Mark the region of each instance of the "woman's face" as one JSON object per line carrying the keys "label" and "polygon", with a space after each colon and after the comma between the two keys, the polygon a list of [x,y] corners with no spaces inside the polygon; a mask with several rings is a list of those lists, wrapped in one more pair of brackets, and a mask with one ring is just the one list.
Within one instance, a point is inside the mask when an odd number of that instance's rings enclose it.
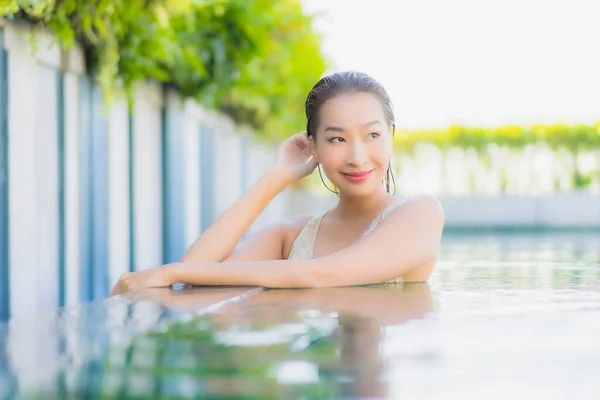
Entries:
{"label": "woman's face", "polygon": [[392,133],[380,102],[373,94],[359,92],[339,95],[326,101],[321,107],[319,114],[319,123],[311,142],[311,148],[316,161],[320,163],[328,179],[337,187],[341,194],[352,196],[365,196],[382,189],[382,180],[388,168],[392,151]]}

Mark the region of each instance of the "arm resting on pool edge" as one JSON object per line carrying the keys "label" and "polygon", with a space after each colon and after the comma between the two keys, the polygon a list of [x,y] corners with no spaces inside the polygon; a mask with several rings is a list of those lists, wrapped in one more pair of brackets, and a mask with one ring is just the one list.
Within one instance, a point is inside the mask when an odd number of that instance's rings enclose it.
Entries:
{"label": "arm resting on pool edge", "polygon": [[169,264],[153,269],[123,274],[111,292],[111,296],[153,287],[167,286],[178,282],[200,285],[247,285],[284,288],[350,286],[384,282],[402,276],[405,282],[426,281],[431,273],[439,252],[444,222],[444,213],[436,199],[428,196],[417,196],[399,206],[372,232],[356,244],[330,255],[311,260],[281,260],[220,263],[181,263]]}
{"label": "arm resting on pool edge", "polygon": [[400,276],[407,282],[422,281],[428,280],[439,253],[444,222],[444,213],[438,201],[431,196],[424,195],[414,197],[395,209],[374,231],[357,243],[336,253],[315,259],[294,261],[284,260],[241,262],[233,262],[225,264],[211,263],[184,263],[167,265],[165,272],[169,284],[179,282],[204,285],[253,285],[269,287],[314,287],[349,286],[385,282]]}

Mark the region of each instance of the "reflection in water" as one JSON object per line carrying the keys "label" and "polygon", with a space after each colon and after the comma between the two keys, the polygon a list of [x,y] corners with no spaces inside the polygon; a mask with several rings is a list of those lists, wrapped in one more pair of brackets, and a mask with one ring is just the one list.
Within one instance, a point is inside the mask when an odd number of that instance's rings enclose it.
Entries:
{"label": "reflection in water", "polygon": [[[247,321],[247,334],[258,328],[264,333],[266,327],[276,330],[301,333],[289,341],[294,352],[292,362],[288,361],[289,356],[278,362],[277,381],[309,384],[314,389],[317,382],[327,383],[332,397],[385,397],[389,389],[385,373],[386,358],[382,352],[386,327],[403,325],[408,321],[424,318],[435,310],[432,292],[427,284],[389,284],[384,286],[295,290],[269,290],[252,297],[247,302],[232,304],[222,309],[215,317],[227,327],[235,321]],[[239,333],[229,337],[236,341],[245,340]],[[225,338],[224,343],[235,344]]]}
{"label": "reflection in water", "polygon": [[13,397],[98,398],[318,398],[487,398],[598,398],[597,373],[600,368],[600,269],[597,236],[584,236],[532,235],[519,234],[511,235],[488,235],[476,240],[465,235],[446,237],[440,262],[430,284],[392,284],[346,288],[287,290],[266,290],[250,287],[204,287],[179,290],[155,289],[125,297],[118,297],[72,309],[51,318],[0,325],[0,399]]}
{"label": "reflection in water", "polygon": [[[430,288],[425,284],[348,288],[264,291],[240,301],[228,304],[208,316],[186,318],[182,321],[169,323],[163,331],[139,337],[131,343],[124,354],[142,353],[142,359],[123,359],[121,350],[111,350],[105,374],[118,377],[146,374],[148,383],[137,388],[139,395],[184,395],[182,387],[191,394],[205,396],[244,396],[254,398],[334,398],[358,396],[378,397],[387,395],[387,385],[383,375],[384,359],[381,354],[382,330],[385,326],[402,324],[412,319],[421,318],[434,310]],[[157,299],[165,306],[193,309],[196,300],[193,295],[189,297],[189,303],[184,304],[181,294],[163,290],[156,290]],[[123,387],[116,384],[109,393],[122,393]],[[129,386],[125,392],[132,394]]]}
{"label": "reflection in water", "polygon": [[[104,318],[95,328],[103,328],[105,345],[101,354],[86,352],[88,359],[78,363],[69,358],[83,354],[69,354],[61,372],[47,375],[54,378],[50,381],[26,382],[33,375],[13,365],[18,370],[19,394],[54,393],[60,397],[76,393],[87,398],[102,396],[115,398],[173,396],[241,396],[245,398],[333,398],[361,396],[374,397],[385,396],[388,390],[384,374],[385,360],[381,353],[385,326],[396,326],[421,318],[434,311],[434,303],[428,284],[389,284],[382,286],[322,289],[263,291],[223,305],[209,314],[199,315],[181,311],[199,309],[206,305],[207,296],[214,299],[218,294],[204,288],[179,291],[160,289],[149,291],[125,306],[120,312],[133,320],[141,316],[138,307],[145,306],[155,329],[148,331],[122,326],[123,320]],[[117,331],[139,332],[123,336]],[[28,366],[35,365],[35,360],[29,359]],[[21,357],[13,353],[12,362]],[[94,345],[103,342],[96,337]]]}

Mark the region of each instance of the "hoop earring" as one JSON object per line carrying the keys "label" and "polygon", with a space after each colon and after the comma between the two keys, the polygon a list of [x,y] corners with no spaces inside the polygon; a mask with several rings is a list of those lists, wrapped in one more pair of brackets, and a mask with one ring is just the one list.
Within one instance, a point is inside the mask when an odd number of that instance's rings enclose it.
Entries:
{"label": "hoop earring", "polygon": [[[397,187],[396,186],[395,178],[393,172],[391,168],[391,163],[390,163],[386,172],[386,176],[385,181],[386,191],[393,196],[396,194]],[[390,176],[393,184],[393,193],[390,192]]]}
{"label": "hoop earring", "polygon": [[319,172],[320,178],[323,184],[330,192],[334,193],[339,196],[339,191],[338,193],[337,188],[335,191],[330,189],[327,185],[324,180],[320,166],[320,164],[317,164],[317,167]]}
{"label": "hoop earring", "polygon": [[[393,197],[396,193],[397,189],[395,179],[393,172],[391,168],[391,161],[389,162],[386,174],[386,188],[388,193],[390,193],[390,187],[389,183],[390,177],[391,176],[392,181],[394,190],[392,194]],[[392,134],[392,141],[395,135],[395,124],[392,124],[392,129],[393,127]]]}

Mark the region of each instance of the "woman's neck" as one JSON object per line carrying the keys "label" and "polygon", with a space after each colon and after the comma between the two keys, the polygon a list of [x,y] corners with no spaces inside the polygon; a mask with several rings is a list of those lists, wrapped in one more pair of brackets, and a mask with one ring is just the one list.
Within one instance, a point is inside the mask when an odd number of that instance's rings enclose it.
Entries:
{"label": "woman's neck", "polygon": [[368,196],[360,197],[356,197],[340,195],[340,199],[337,205],[332,211],[337,217],[346,220],[353,220],[351,219],[361,220],[365,218],[372,219],[378,215],[393,201],[393,197],[383,189],[379,190]]}

